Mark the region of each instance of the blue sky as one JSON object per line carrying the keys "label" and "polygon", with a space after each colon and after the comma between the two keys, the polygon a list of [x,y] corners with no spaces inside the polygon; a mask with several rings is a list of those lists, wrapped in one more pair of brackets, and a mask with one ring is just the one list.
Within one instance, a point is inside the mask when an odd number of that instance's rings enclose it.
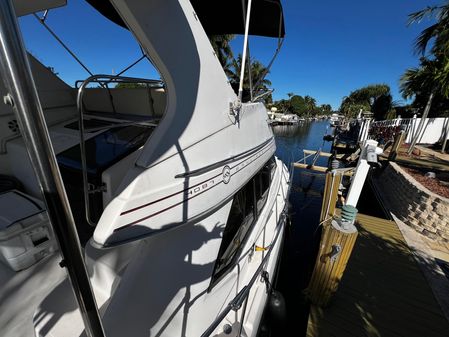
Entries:
{"label": "blue sky", "polygon": [[[431,23],[427,21],[407,28],[407,14],[439,2],[435,0],[378,0],[374,1],[340,0],[305,1],[287,0],[283,2],[286,24],[286,38],[282,49],[268,77],[272,81],[275,99],[285,98],[289,92],[302,95],[310,95],[316,98],[319,104],[330,103],[335,109],[339,106],[342,97],[348,95],[350,91],[369,84],[385,83],[391,86],[395,101],[400,101],[401,97],[398,91],[399,78],[406,68],[418,65],[418,56],[413,54],[412,44],[419,32]],[[133,40],[129,32],[104,19],[82,0],[68,0],[68,6],[50,11],[47,22],[70,48],[79,56],[94,73],[117,73],[142,55],[137,45]],[[77,80],[86,78],[87,74],[57,43],[31,15],[19,19],[27,48],[45,65],[54,67],[61,78],[71,85]],[[251,37],[251,55],[265,63],[270,60],[276,45],[275,39]],[[150,78],[158,78],[156,71],[148,63],[141,63],[126,75]],[[240,52],[240,38],[233,43],[236,54]]]}

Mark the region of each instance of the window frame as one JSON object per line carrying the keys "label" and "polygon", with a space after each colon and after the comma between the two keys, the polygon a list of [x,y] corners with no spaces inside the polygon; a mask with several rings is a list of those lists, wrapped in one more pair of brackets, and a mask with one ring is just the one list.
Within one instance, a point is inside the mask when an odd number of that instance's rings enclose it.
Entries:
{"label": "window frame", "polygon": [[[268,198],[277,166],[274,154],[232,197],[233,203],[236,195],[245,189],[250,182],[252,184],[253,196],[253,220],[246,232],[244,237],[239,244],[232,257],[225,267],[217,272],[217,264],[220,259],[221,246],[223,242],[220,245],[219,251],[215,261],[214,268],[211,276],[211,280],[207,292],[209,292],[227,275],[234,269],[241,255],[243,248],[247,243],[256,224],[259,220],[260,215],[268,200]],[[256,176],[259,180],[259,184],[262,184],[262,179],[261,175],[263,171],[270,163],[270,167],[269,184],[267,190],[260,196],[267,195],[259,211],[257,206],[256,183]],[[228,224],[229,217],[231,213],[230,209],[226,222],[225,231]],[[229,244],[231,244],[238,232],[238,228]]]}

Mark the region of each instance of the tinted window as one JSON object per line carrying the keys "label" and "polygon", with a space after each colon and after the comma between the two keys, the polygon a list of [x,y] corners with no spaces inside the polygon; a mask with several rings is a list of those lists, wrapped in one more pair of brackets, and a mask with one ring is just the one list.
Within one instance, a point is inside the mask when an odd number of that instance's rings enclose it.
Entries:
{"label": "tinted window", "polygon": [[253,183],[252,180],[234,196],[229,216],[223,235],[223,237],[214,272],[214,278],[220,277],[233,260],[242,243],[255,219]]}
{"label": "tinted window", "polygon": [[275,161],[273,156],[273,158],[269,160],[254,178],[256,186],[257,213],[259,215],[264,206],[268,197],[269,189],[271,184],[273,173],[274,175],[276,165]]}
{"label": "tinted window", "polygon": [[[212,277],[212,285],[233,266],[242,246],[251,228],[264,206],[268,197],[269,189],[276,165],[273,156],[264,166],[244,187],[235,194],[229,215],[223,235],[222,241]],[[257,212],[255,206],[257,204]]]}

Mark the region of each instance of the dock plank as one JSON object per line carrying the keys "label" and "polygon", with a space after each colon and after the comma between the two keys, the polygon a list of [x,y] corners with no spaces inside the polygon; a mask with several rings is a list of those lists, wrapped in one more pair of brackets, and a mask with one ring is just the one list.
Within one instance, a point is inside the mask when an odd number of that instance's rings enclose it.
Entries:
{"label": "dock plank", "polygon": [[359,233],[353,252],[338,290],[329,306],[324,309],[311,305],[307,330],[307,337],[354,336],[382,337],[386,336],[429,337],[449,336],[449,323],[445,318],[427,282],[396,224],[392,221],[359,214],[357,218]]}

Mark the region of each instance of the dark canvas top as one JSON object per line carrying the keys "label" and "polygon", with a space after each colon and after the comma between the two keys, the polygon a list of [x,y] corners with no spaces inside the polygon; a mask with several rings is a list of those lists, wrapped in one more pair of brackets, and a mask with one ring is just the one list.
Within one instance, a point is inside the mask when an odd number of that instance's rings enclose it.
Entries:
{"label": "dark canvas top", "polygon": [[[237,34],[244,34],[245,29],[243,9],[241,0],[227,0],[223,1],[205,0],[190,0],[205,30],[208,35]],[[252,4],[249,34],[254,35],[270,37],[284,37],[285,33],[282,6],[279,0],[253,0]],[[105,0],[85,0],[89,3],[103,15],[112,21],[124,27],[124,23],[110,2]]]}

